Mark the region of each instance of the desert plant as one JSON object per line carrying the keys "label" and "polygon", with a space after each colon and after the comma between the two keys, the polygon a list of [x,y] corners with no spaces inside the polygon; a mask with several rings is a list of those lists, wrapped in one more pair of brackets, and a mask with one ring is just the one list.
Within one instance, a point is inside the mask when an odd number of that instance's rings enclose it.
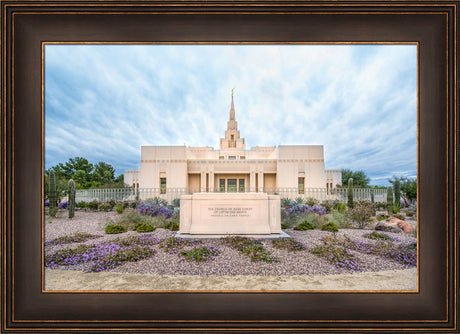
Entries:
{"label": "desert plant", "polygon": [[250,256],[252,262],[264,262],[268,263],[279,262],[279,259],[271,255],[271,253],[264,248],[262,242],[259,240],[255,240],[250,238],[235,236],[233,237],[229,237],[223,238],[225,242],[228,246],[237,250],[241,253]]}
{"label": "desert plant", "polygon": [[284,249],[290,252],[304,250],[306,249],[305,245],[301,243],[290,238],[280,238],[276,239],[272,239],[272,246],[279,249]]}
{"label": "desert plant", "polygon": [[334,223],[340,229],[347,229],[352,228],[354,227],[351,220],[348,218],[347,214],[341,213],[337,211],[334,211],[331,216],[328,217],[328,222]]}
{"label": "desert plant", "polygon": [[366,227],[374,213],[373,208],[369,206],[365,205],[359,205],[348,211],[350,212],[349,213],[350,217],[357,225],[357,227],[361,229]]}
{"label": "desert plant", "polygon": [[346,209],[346,205],[344,203],[340,202],[335,202],[333,206],[333,209],[339,211],[337,212],[343,213]]}
{"label": "desert plant", "polygon": [[172,205],[175,207],[180,207],[180,198],[176,198],[172,200]]}
{"label": "desert plant", "polygon": [[122,214],[115,220],[115,223],[124,227],[128,230],[135,230],[136,225],[141,224],[153,224],[155,223],[155,219],[150,216],[142,214],[130,208],[124,210]]}
{"label": "desert plant", "polygon": [[89,208],[91,210],[97,210],[100,204],[100,202],[96,200],[94,200],[92,201],[87,203],[87,208]]}
{"label": "desert plant", "polygon": [[68,183],[69,189],[69,203],[68,210],[69,210],[68,214],[69,218],[73,218],[75,214],[75,183],[71,178]]}
{"label": "desert plant", "polygon": [[385,214],[381,214],[377,216],[377,220],[380,221],[384,220],[389,218],[389,216]]}
{"label": "desert plant", "polygon": [[123,211],[123,204],[119,203],[115,205],[115,209],[118,214],[121,214]]}
{"label": "desert plant", "polygon": [[168,229],[172,231],[178,231],[179,229],[179,224],[178,222],[170,221],[168,222],[164,225],[164,228]]}
{"label": "desert plant", "polygon": [[348,201],[347,203],[349,208],[353,208],[354,204],[353,195],[353,178],[350,178],[348,181]]}
{"label": "desert plant", "polygon": [[219,255],[220,253],[216,247],[212,246],[202,246],[198,247],[194,247],[194,248],[190,250],[182,251],[181,254],[187,261],[195,262],[196,263],[201,262],[205,262],[207,263],[215,259],[215,257]]}
{"label": "desert plant", "polygon": [[[314,206],[319,204],[319,201],[314,198],[308,198],[305,200],[305,204],[309,205],[310,206]],[[303,201],[299,202],[296,200],[300,205]]]}
{"label": "desert plant", "polygon": [[105,229],[105,233],[110,234],[117,234],[126,232],[127,230],[124,226],[116,224],[112,225],[108,225]]}
{"label": "desert plant", "polygon": [[390,216],[393,212],[393,189],[390,185],[387,189],[387,206],[388,214],[390,214]]}
{"label": "desert plant", "polygon": [[104,211],[109,212],[107,211],[111,211],[112,207],[110,204],[111,203],[105,202],[107,203],[103,203],[98,206],[98,209]]}
{"label": "desert plant", "polygon": [[76,202],[76,208],[83,209],[85,209],[85,212],[88,204],[88,203],[84,201],[79,201],[81,202]]}
{"label": "desert plant", "polygon": [[412,211],[406,211],[406,215],[407,217],[411,217],[414,216],[414,212]]}
{"label": "desert plant", "polygon": [[156,227],[152,224],[143,223],[139,223],[137,224],[136,224],[134,229],[138,232],[150,232],[155,231]]}
{"label": "desert plant", "polygon": [[400,184],[400,180],[397,178],[396,178],[393,183],[394,189],[394,204],[396,205],[400,205],[401,193]]}
{"label": "desert plant", "polygon": [[327,223],[323,225],[322,224],[321,230],[326,231],[334,232],[338,232],[339,231],[338,227],[333,223],[329,222]]}
{"label": "desert plant", "polygon": [[57,207],[52,207],[54,208],[50,208],[48,212],[48,215],[51,217],[56,217],[56,216],[58,209]]}
{"label": "desert plant", "polygon": [[318,225],[312,222],[305,220],[305,221],[298,225],[294,227],[294,230],[306,230],[315,229],[319,226]]}
{"label": "desert plant", "polygon": [[394,213],[392,216],[401,220],[404,220],[405,218],[405,216],[401,214],[397,213]]}
{"label": "desert plant", "polygon": [[55,210],[50,210],[57,207],[57,195],[56,190],[55,173],[53,169],[50,169],[49,174],[49,205],[50,209],[49,213],[51,217],[52,215],[50,214],[54,212],[54,216],[53,217],[55,216],[56,212]]}
{"label": "desert plant", "polygon": [[292,204],[292,202],[290,198],[281,198],[281,207],[291,206]]}
{"label": "desert plant", "polygon": [[323,202],[322,201],[321,206],[325,208],[327,213],[330,213],[332,209],[333,208],[335,203],[334,202],[330,200],[327,200]]}

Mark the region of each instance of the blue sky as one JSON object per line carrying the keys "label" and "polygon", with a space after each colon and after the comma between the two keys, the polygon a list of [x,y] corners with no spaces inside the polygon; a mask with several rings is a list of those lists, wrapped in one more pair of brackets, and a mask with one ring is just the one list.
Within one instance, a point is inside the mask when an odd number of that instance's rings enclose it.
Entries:
{"label": "blue sky", "polygon": [[234,88],[235,110],[241,136],[245,138],[247,147],[298,144],[324,144],[326,169],[364,170],[374,185],[386,185],[393,175],[411,177],[416,177],[417,54],[416,45],[45,45],[45,169],[77,156],[86,157],[92,164],[102,161],[112,164],[120,175],[125,169],[139,169],[141,145],[177,145],[218,147],[219,139],[224,136],[231,100],[231,89]]}

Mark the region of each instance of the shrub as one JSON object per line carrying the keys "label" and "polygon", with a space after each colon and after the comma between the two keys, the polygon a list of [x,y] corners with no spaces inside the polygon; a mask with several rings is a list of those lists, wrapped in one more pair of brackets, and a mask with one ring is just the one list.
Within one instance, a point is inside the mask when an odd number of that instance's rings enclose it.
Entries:
{"label": "shrub", "polygon": [[373,203],[369,201],[359,201],[355,202],[356,207],[357,206],[366,207],[370,209],[372,213],[373,217],[376,213],[376,209],[375,211],[374,203]]}
{"label": "shrub", "polygon": [[109,204],[112,210],[115,206],[116,205],[116,201],[112,199],[107,202],[105,203],[108,204]]}
{"label": "shrub", "polygon": [[294,202],[291,207],[287,210],[287,215],[289,216],[295,214],[303,216],[309,213],[315,213],[321,216],[326,214],[326,210],[324,207],[314,204],[316,205],[311,206],[307,204],[299,204],[296,202]]}
{"label": "shrub", "polygon": [[151,216],[144,215],[130,208],[129,208],[125,210],[124,210],[122,214],[116,219],[115,223],[124,227],[128,230],[134,230],[136,225],[141,224],[154,224],[154,220]]}
{"label": "shrub", "polygon": [[329,222],[325,224],[321,227],[321,230],[325,231],[336,232],[339,230],[337,226],[333,223]]}
{"label": "shrub", "polygon": [[287,198],[281,198],[281,207],[285,207],[289,206],[289,208],[292,204],[292,203],[291,199]]}
{"label": "shrub", "polygon": [[333,265],[338,269],[345,269],[351,271],[362,271],[364,268],[360,266],[357,258],[342,245],[338,244],[338,243],[334,238],[330,237],[326,237],[322,239],[323,244],[314,247],[311,251],[311,253],[322,257],[329,261]]}
{"label": "shrub", "polygon": [[81,201],[77,203],[76,202],[76,207],[80,209],[86,209],[88,207],[88,203],[85,201]]}
{"label": "shrub", "polygon": [[165,205],[154,200],[148,200],[150,201],[139,202],[136,207],[136,210],[141,213],[155,217],[161,215],[167,218],[171,217],[174,212],[175,211],[169,208]]}
{"label": "shrub", "polygon": [[346,214],[335,211],[335,212],[332,213],[332,215],[328,217],[328,222],[330,222],[334,224],[340,229],[347,229],[352,228],[354,227],[351,221]]}
{"label": "shrub", "polygon": [[58,205],[58,209],[68,209],[68,202],[60,202]]}
{"label": "shrub", "polygon": [[284,249],[290,252],[304,250],[306,249],[305,245],[290,238],[279,238],[277,239],[273,239],[272,242],[272,246],[279,249]]}
{"label": "shrub", "polygon": [[174,200],[173,198],[172,205],[175,207],[180,207],[180,198],[175,198]]}
{"label": "shrub", "polygon": [[401,214],[397,213],[394,213],[392,216],[399,219],[404,220],[405,218],[405,216]]}
{"label": "shrub", "polygon": [[290,228],[299,224],[303,221],[303,217],[297,214],[293,214],[291,215],[286,215],[286,216],[283,220],[283,216],[282,219],[282,224],[283,224],[287,227],[285,228]]}
{"label": "shrub", "polygon": [[337,212],[343,213],[346,209],[346,205],[344,203],[340,202],[336,202],[335,204],[334,202],[333,209],[339,211]]}
{"label": "shrub", "polygon": [[141,224],[136,224],[134,229],[138,232],[150,232],[155,231],[156,227],[152,224],[140,223]]}
{"label": "shrub", "polygon": [[411,217],[414,216],[414,212],[412,211],[406,211],[406,215],[407,217]]}
{"label": "shrub", "polygon": [[181,254],[185,259],[185,260],[197,263],[200,262],[207,262],[207,263],[213,260],[220,254],[217,248],[212,246],[203,246],[199,247],[194,247],[193,249],[186,251],[182,251]]}
{"label": "shrub", "polygon": [[279,262],[279,259],[273,256],[272,257],[270,252],[264,249],[262,242],[260,240],[256,240],[249,238],[236,236],[234,237],[228,237],[224,238],[225,243],[232,248],[237,249],[241,253],[245,255],[250,256],[252,262],[264,262],[268,263]]}
{"label": "shrub", "polygon": [[123,204],[119,203],[117,204],[116,204],[115,208],[116,212],[120,214],[122,213],[124,208],[123,209]]}
{"label": "shrub", "polygon": [[401,208],[399,204],[394,204],[392,208],[392,212],[395,213],[399,213]]}
{"label": "shrub", "polygon": [[282,222],[281,224],[281,228],[284,229],[290,228],[289,227],[287,224]]}
{"label": "shrub", "polygon": [[97,210],[99,206],[100,202],[96,200],[94,200],[88,203],[87,204],[87,208],[89,208],[91,210]]}
{"label": "shrub", "polygon": [[387,205],[385,202],[375,202],[374,204],[374,208],[375,210],[379,210],[386,209]]}
{"label": "shrub", "polygon": [[312,207],[319,204],[319,201],[317,199],[313,198],[308,198],[305,200],[305,204],[307,204],[307,205]]}
{"label": "shrub", "polygon": [[76,248],[59,250],[55,253],[45,257],[45,267],[56,267],[60,265],[64,265],[71,266],[94,261],[94,263],[87,272],[97,272],[112,269],[125,263],[139,260],[154,256],[156,251],[148,246],[158,243],[158,239],[147,238],[137,238],[116,239],[114,242],[102,243],[98,245],[81,245]]}
{"label": "shrub", "polygon": [[172,231],[179,231],[179,228],[180,226],[178,222],[170,221],[168,222],[164,225],[164,228],[168,229]]}
{"label": "shrub", "polygon": [[108,203],[103,203],[98,206],[98,208],[99,210],[106,211],[106,212],[111,211],[113,207]]}
{"label": "shrub", "polygon": [[123,233],[127,231],[126,227],[125,227],[121,225],[115,224],[113,225],[108,225],[105,230],[105,233],[110,234],[116,234]]}
{"label": "shrub", "polygon": [[305,221],[304,222],[294,227],[294,230],[305,230],[316,229],[318,227],[317,225],[312,223],[313,222]]}
{"label": "shrub", "polygon": [[171,254],[175,254],[177,253],[186,246],[196,245],[201,244],[201,240],[189,239],[170,237],[162,242],[160,245],[160,248],[163,248],[166,253]]}
{"label": "shrub", "polygon": [[358,228],[365,228],[368,224],[370,220],[371,217],[373,216],[374,212],[373,208],[368,206],[363,205],[359,205],[349,210],[349,215],[351,219],[355,222],[356,222]]}
{"label": "shrub", "polygon": [[389,216],[385,214],[381,214],[377,216],[377,220],[380,221],[384,220],[389,218]]}
{"label": "shrub", "polygon": [[327,213],[330,213],[334,205],[334,202],[330,200],[328,200],[323,202],[322,201],[321,206],[325,208]]}

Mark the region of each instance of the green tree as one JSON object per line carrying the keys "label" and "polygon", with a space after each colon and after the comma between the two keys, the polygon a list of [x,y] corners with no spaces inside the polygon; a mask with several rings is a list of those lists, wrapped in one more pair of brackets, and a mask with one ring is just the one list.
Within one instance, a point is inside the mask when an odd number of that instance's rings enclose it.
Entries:
{"label": "green tree", "polygon": [[[86,158],[78,157],[69,159],[66,163],[61,163],[51,168],[55,171],[56,179],[56,186],[58,193],[67,194],[68,190],[68,181],[72,178],[75,182],[76,189],[101,188],[117,188],[124,187],[123,178],[122,174],[115,178],[115,168],[111,165],[105,162],[99,162],[93,166]],[[45,174],[45,196],[49,194],[48,187],[48,170]]]}
{"label": "green tree", "polygon": [[347,169],[343,169],[342,172],[342,185],[344,186],[348,186],[348,181],[350,178],[353,179],[353,185],[356,187],[367,187],[369,186],[370,178],[366,175],[364,171],[360,170],[361,171],[354,171]]}
{"label": "green tree", "polygon": [[89,182],[89,175],[83,170],[76,170],[72,175],[72,179],[75,181],[77,188],[86,188],[86,183]]}
{"label": "green tree", "polygon": [[91,174],[94,170],[94,166],[90,163],[89,163],[87,159],[82,157],[76,157],[74,158],[70,158],[67,162],[63,163],[59,163],[57,166],[53,167],[57,175],[66,177],[65,179],[69,180],[75,172],[80,170],[87,174]]}
{"label": "green tree", "polygon": [[[94,166],[94,170],[93,175],[94,175],[93,180],[96,181],[100,182],[103,184],[109,183],[114,181],[115,179],[114,174],[115,176],[115,170],[113,166],[107,163],[103,162],[99,162]],[[100,179],[96,179],[97,176]]]}

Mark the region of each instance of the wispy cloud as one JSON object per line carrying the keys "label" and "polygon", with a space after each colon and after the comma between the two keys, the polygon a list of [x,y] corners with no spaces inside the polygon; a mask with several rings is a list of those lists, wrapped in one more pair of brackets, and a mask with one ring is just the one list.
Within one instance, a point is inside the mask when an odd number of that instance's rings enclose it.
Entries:
{"label": "wispy cloud", "polygon": [[363,170],[371,177],[373,184],[385,184],[392,175],[416,176],[416,168],[417,58],[415,45],[163,45],[47,45],[45,49],[45,164],[47,168],[76,156],[84,156],[93,162],[104,161],[113,164],[118,173],[139,167],[140,145],[178,145],[218,147],[219,138],[223,137],[229,110],[231,89],[235,87],[235,109],[240,131],[248,146],[290,144],[322,144],[325,148],[326,167],[336,169],[346,168]]}

